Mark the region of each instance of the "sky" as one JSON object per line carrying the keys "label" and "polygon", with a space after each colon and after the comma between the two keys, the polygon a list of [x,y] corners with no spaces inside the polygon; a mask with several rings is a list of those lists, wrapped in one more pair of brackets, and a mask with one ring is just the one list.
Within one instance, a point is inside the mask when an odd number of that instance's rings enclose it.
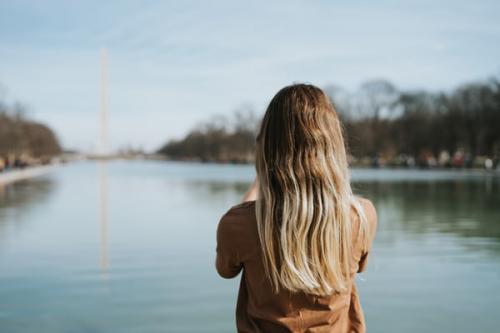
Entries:
{"label": "sky", "polygon": [[169,139],[179,139],[200,122],[219,114],[231,115],[238,108],[249,105],[259,114],[263,113],[268,102],[281,87],[294,82],[307,82],[323,87],[333,84],[354,92],[366,80],[385,78],[403,90],[450,90],[465,82],[481,80],[500,75],[500,1],[425,0],[411,1],[297,1],[93,1],[47,1],[0,0],[0,97],[9,102],[18,101],[27,106],[29,116],[52,127],[65,148],[91,152],[97,150],[99,129],[100,49],[107,48],[108,57],[109,138],[113,150],[129,146],[154,151]]}

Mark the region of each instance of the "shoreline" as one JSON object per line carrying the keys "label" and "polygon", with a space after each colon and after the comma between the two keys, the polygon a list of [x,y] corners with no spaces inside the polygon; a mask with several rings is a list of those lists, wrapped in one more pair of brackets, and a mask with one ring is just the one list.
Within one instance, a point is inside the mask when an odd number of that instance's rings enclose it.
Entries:
{"label": "shoreline", "polygon": [[49,165],[37,166],[31,167],[27,167],[23,169],[4,171],[0,173],[0,186],[10,184],[18,181],[32,178],[36,177],[41,176],[51,171],[56,168],[57,164],[53,164]]}
{"label": "shoreline", "polygon": [[[407,170],[430,171],[482,171],[494,173],[500,172],[500,165],[496,168],[486,169],[488,168],[475,166],[471,167],[435,166],[420,166],[416,165],[412,166],[394,165],[390,164],[378,166],[377,167],[365,164],[357,163],[349,164],[349,169],[366,170]],[[189,159],[158,158],[157,158],[145,158],[141,159],[134,159],[138,160],[183,163],[203,164],[214,165],[232,165],[253,166],[255,162],[245,162],[239,161],[237,162],[221,160],[211,160]],[[123,160],[129,160],[128,158]]]}

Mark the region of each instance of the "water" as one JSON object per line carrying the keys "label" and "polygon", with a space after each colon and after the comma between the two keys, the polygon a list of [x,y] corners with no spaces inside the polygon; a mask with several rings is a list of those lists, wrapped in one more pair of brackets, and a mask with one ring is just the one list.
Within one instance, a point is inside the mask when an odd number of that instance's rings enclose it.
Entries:
{"label": "water", "polygon": [[[64,166],[45,176],[0,188],[0,332],[235,332],[234,313],[239,278],[227,280],[218,277],[214,269],[215,249],[215,229],[220,216],[240,199],[254,175],[254,167],[162,162],[113,162],[106,164],[83,162]],[[373,170],[355,170],[353,174],[356,191],[373,200],[379,213],[379,228],[368,270],[356,278],[370,332],[494,332],[499,328],[500,288],[500,177],[482,173]]]}

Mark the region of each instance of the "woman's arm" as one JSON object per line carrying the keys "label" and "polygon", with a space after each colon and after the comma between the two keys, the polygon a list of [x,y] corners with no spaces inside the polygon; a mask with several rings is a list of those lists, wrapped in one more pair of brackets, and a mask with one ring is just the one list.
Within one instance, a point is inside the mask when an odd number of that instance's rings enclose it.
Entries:
{"label": "woman's arm", "polygon": [[241,201],[241,202],[252,201],[257,199],[258,195],[258,188],[259,186],[257,176],[243,197]]}

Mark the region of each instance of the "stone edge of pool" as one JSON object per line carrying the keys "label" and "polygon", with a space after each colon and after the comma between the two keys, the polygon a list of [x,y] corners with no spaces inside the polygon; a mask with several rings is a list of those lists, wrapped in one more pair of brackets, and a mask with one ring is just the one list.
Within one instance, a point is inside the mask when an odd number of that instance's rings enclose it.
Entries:
{"label": "stone edge of pool", "polygon": [[26,169],[4,171],[0,173],[0,185],[5,185],[16,182],[22,180],[32,178],[43,175],[53,170],[59,166],[59,164],[52,164],[50,165],[39,166],[24,168]]}

